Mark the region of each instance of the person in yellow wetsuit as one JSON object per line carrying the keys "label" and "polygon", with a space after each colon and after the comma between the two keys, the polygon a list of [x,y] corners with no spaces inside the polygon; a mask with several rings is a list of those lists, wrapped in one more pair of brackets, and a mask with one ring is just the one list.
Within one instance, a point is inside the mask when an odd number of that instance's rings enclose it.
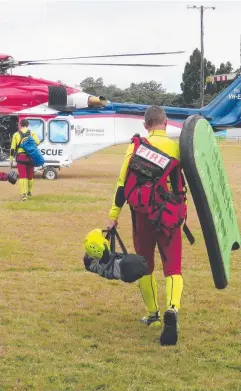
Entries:
{"label": "person in yellow wetsuit", "polygon": [[19,146],[25,134],[27,137],[28,131],[38,146],[40,142],[36,134],[28,129],[29,123],[26,119],[20,121],[21,130],[13,134],[10,152],[10,163],[11,169],[13,166],[14,156],[16,160],[19,177],[20,189],[23,201],[26,201],[28,196],[32,196],[32,192],[34,179],[33,180],[34,174],[34,167],[31,163],[31,159],[27,156],[24,150]]}
{"label": "person in yellow wetsuit", "polygon": [[[166,260],[162,260],[163,270],[166,282],[166,310],[164,316],[164,327],[160,339],[160,345],[175,345],[178,338],[178,315],[183,287],[183,281],[181,269],[182,245],[181,228],[176,229],[168,245],[165,235],[157,232],[155,228],[150,222],[144,214],[138,213],[131,209],[133,232],[133,240],[136,253],[144,257],[148,263],[149,274],[143,277],[139,281],[139,286],[147,311],[147,315],[142,318],[141,322],[149,326],[161,326],[157,290],[157,286],[154,274],[154,264],[155,248],[157,244],[161,257],[165,254]],[[144,126],[148,133],[147,139],[151,145],[172,157],[180,160],[180,156],[179,145],[173,140],[169,139],[166,133],[167,118],[163,109],[158,106],[152,106],[146,110]],[[134,145],[132,142],[128,147],[117,183],[112,206],[109,213],[109,219],[108,228],[117,227],[120,213],[125,201],[124,196],[124,189],[127,172],[130,159],[134,151]]]}

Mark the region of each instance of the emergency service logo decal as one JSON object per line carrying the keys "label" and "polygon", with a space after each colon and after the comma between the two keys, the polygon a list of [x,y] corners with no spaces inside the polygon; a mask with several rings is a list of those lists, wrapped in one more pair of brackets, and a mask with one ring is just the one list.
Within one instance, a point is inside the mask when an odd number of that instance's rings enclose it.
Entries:
{"label": "emergency service logo decal", "polygon": [[99,129],[97,128],[87,128],[80,126],[82,125],[77,125],[75,128],[75,135],[78,136],[104,136],[104,128]]}

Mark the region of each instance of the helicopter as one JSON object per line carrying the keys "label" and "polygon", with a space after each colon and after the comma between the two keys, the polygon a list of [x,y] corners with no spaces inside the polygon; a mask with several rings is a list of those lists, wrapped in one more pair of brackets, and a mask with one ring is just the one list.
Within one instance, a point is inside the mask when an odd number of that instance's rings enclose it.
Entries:
{"label": "helicopter", "polygon": [[[30,129],[38,135],[40,142],[39,148],[45,160],[44,166],[37,170],[43,171],[43,178],[50,179],[55,179],[59,176],[57,171],[63,167],[71,167],[73,161],[90,155],[100,150],[114,145],[129,143],[135,132],[146,137],[146,131],[143,126],[144,114],[149,105],[117,103],[108,101],[106,97],[101,97],[92,96],[83,92],[79,88],[67,86],[61,83],[31,77],[13,75],[12,71],[15,67],[33,65],[58,65],[63,63],[57,61],[78,59],[122,57],[152,56],[185,53],[182,51],[170,52],[138,53],[72,57],[65,57],[54,59],[19,61],[8,55],[0,54],[0,166],[5,167],[9,166],[9,155],[12,135],[19,129],[19,122],[23,119],[28,119]],[[195,108],[164,107],[168,118],[167,133],[170,137],[179,138],[183,121],[190,115],[199,114],[209,121],[215,131],[230,128],[241,128],[241,78],[239,77],[205,107],[199,109]],[[146,64],[138,63],[134,64],[78,62],[64,63],[69,65],[133,67],[167,67],[175,65]]]}

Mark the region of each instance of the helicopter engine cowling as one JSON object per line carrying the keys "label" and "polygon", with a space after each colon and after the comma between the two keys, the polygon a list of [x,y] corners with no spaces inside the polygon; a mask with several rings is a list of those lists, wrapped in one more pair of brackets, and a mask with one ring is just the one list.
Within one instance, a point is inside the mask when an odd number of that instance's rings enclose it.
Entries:
{"label": "helicopter engine cowling", "polygon": [[67,88],[64,86],[48,86],[48,106],[57,110],[70,112],[79,109],[90,107],[102,107],[108,104],[107,100],[102,96],[99,97],[91,96],[83,92],[78,92],[72,93],[68,95]]}

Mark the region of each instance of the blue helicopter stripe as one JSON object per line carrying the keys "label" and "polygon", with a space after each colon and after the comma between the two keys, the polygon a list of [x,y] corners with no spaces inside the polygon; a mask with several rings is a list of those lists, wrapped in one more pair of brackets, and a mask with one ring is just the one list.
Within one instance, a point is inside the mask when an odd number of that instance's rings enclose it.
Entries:
{"label": "blue helicopter stripe", "polygon": [[[169,120],[181,124],[189,115],[199,114],[208,120],[213,128],[221,129],[231,127],[241,127],[241,77],[238,77],[237,79],[217,96],[206,106],[202,108],[185,108],[164,106],[167,116]],[[124,115],[128,116],[143,117],[145,112],[149,105],[121,103],[109,103],[106,107],[100,108],[91,108],[79,109],[72,113],[73,116],[89,116],[100,115],[102,114],[106,116],[111,115]],[[66,115],[66,113],[59,113],[59,115]]]}

